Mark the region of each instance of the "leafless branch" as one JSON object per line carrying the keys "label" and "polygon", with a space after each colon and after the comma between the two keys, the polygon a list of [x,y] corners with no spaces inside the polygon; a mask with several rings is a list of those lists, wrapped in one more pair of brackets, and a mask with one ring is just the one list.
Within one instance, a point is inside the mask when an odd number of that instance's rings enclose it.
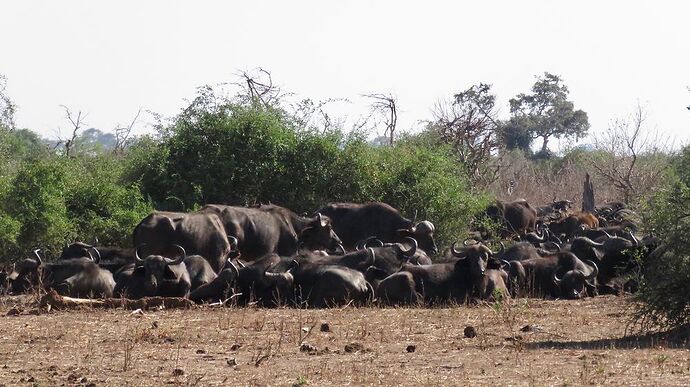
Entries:
{"label": "leafless branch", "polygon": [[459,159],[466,167],[475,181],[488,185],[496,178],[498,171],[501,167],[500,162],[492,159],[500,144],[498,137],[498,131],[501,125],[497,118],[498,112],[495,107],[495,99],[489,92],[490,85],[480,84],[458,94],[451,100],[441,100],[432,108],[433,121],[429,123],[431,129],[435,131],[446,142],[453,146]]}
{"label": "leafless branch", "polygon": [[626,204],[636,200],[641,194],[653,189],[658,182],[666,164],[664,158],[672,147],[669,138],[662,139],[658,132],[649,130],[646,125],[647,115],[643,107],[639,103],[629,118],[614,120],[604,132],[595,138],[595,147],[599,152],[591,154],[590,163],[596,173],[602,178],[610,183],[621,195]]}
{"label": "leafless branch", "polygon": [[397,99],[391,94],[386,95],[378,93],[371,94],[365,94],[362,96],[373,99],[375,101],[370,105],[371,113],[374,114],[382,114],[385,126],[385,130],[383,135],[388,138],[389,145],[393,145],[395,137],[395,133],[397,124],[398,114]]}
{"label": "leafless branch", "polygon": [[71,111],[68,107],[64,105],[59,105],[64,109],[65,113],[65,117],[70,123],[71,127],[71,136],[65,139],[59,138],[58,144],[64,144],[65,151],[65,155],[69,157],[73,156],[73,150],[76,144],[76,140],[79,134],[79,132],[86,123],[84,121],[87,115],[80,110],[76,114]]}
{"label": "leafless branch", "polygon": [[5,76],[0,74],[0,127],[4,126],[5,127],[10,130],[15,129],[14,115],[16,111],[16,106],[6,92],[7,80]]}
{"label": "leafless branch", "polygon": [[250,103],[262,105],[264,107],[276,106],[282,98],[289,94],[282,91],[280,87],[274,84],[271,73],[260,67],[250,71],[242,71],[236,74],[242,80],[237,82],[231,82],[230,84],[240,87],[243,90],[242,97],[247,99]]}
{"label": "leafless branch", "polygon": [[129,142],[132,130],[134,126],[137,122],[143,109],[139,108],[136,114],[128,126],[122,126],[118,125],[114,130],[115,138],[116,142],[113,151],[116,154],[123,154],[124,150]]}

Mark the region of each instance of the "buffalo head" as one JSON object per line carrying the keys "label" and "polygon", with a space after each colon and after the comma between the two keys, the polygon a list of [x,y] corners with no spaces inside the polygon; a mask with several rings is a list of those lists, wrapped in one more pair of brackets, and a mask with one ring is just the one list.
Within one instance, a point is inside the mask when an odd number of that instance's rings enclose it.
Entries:
{"label": "buffalo head", "polygon": [[417,242],[419,247],[420,248],[433,255],[438,253],[438,249],[433,236],[436,227],[429,221],[425,220],[414,225],[408,229],[401,229],[397,231],[399,237],[403,238],[408,237],[414,238]]}
{"label": "buffalo head", "polygon": [[177,288],[182,277],[186,274],[187,282],[189,282],[186,268],[183,262],[186,257],[186,251],[180,245],[174,245],[180,252],[180,256],[174,260],[158,255],[150,255],[143,259],[139,256],[139,249],[145,245],[142,245],[137,248],[135,253],[136,265],[133,276],[144,276],[144,288],[149,295],[159,295],[159,290],[163,287],[168,287]]}
{"label": "buffalo head", "polygon": [[460,259],[456,265],[456,268],[468,272],[472,278],[479,278],[484,276],[489,260],[496,257],[500,257],[506,248],[501,241],[501,250],[497,252],[492,251],[489,247],[481,243],[476,243],[472,244],[465,240],[465,248],[458,250],[455,243],[452,245],[451,250],[452,255]]}
{"label": "buffalo head", "polygon": [[327,216],[318,213],[314,218],[310,220],[300,233],[298,237],[298,244],[303,246],[311,250],[318,250],[322,249],[334,251],[342,247],[342,243],[340,239],[334,231],[332,226],[331,219]]}
{"label": "buffalo head", "polygon": [[558,277],[558,274],[561,268],[558,266],[554,272],[553,280],[555,285],[560,288],[560,293],[564,298],[573,299],[578,299],[582,298],[587,294],[587,290],[595,289],[595,285],[592,283],[596,278],[599,272],[596,264],[590,260],[586,260],[587,264],[592,268],[588,274],[579,269],[569,270],[564,273],[562,277]]}

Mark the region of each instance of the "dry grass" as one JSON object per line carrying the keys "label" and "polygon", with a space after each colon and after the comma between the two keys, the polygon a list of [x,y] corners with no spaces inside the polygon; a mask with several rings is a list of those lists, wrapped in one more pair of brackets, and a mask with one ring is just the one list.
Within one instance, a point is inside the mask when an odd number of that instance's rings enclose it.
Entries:
{"label": "dry grass", "polygon": [[[513,300],[509,305],[462,306],[436,309],[406,309],[348,308],[323,310],[228,308],[208,308],[137,313],[123,310],[86,310],[32,314],[29,305],[17,316],[6,316],[18,299],[8,298],[0,300],[2,334],[0,338],[0,383],[10,385],[161,385],[165,384],[196,385],[421,385],[580,385],[584,384],[641,385],[688,385],[690,381],[690,362],[687,342],[666,342],[658,336],[624,337],[626,299],[613,297],[599,297],[580,301]],[[477,338],[465,338],[463,332],[467,326],[475,327]]]}

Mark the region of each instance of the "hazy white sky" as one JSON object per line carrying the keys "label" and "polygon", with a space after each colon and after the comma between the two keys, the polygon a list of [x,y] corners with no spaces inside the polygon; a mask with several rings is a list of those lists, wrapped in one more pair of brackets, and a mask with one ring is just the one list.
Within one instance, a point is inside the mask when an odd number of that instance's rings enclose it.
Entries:
{"label": "hazy white sky", "polygon": [[[413,128],[418,120],[428,119],[434,102],[479,82],[491,83],[507,116],[507,100],[520,92],[528,92],[537,75],[547,71],[563,76],[576,106],[588,112],[593,132],[605,128],[611,119],[629,113],[639,101],[648,108],[650,125],[685,143],[690,139],[690,91],[690,3],[681,1],[417,1],[116,1],[23,1],[0,3],[0,73],[8,77],[8,91],[18,105],[17,124],[53,138],[58,127],[66,128],[60,104],[88,112],[89,125],[106,131],[131,119],[140,106],[168,116],[176,113],[201,85],[231,81],[235,72],[260,66],[271,71],[278,84],[302,97],[316,99],[339,97],[357,99],[361,93],[391,93],[399,97],[401,129]],[[351,114],[360,114],[356,103]]]}

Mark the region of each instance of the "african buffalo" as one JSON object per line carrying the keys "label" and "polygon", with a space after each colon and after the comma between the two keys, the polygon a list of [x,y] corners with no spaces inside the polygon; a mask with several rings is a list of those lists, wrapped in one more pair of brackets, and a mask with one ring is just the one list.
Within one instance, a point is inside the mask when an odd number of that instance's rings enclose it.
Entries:
{"label": "african buffalo", "polygon": [[488,218],[502,226],[501,236],[507,236],[516,234],[523,235],[528,232],[536,230],[537,214],[536,209],[529,204],[526,200],[519,200],[512,202],[504,202],[498,201],[487,208],[485,213]]}
{"label": "african buffalo", "polygon": [[87,244],[83,242],[75,242],[64,247],[59,259],[62,260],[74,258],[85,257],[89,255],[89,252],[94,255],[99,257],[99,267],[115,273],[124,266],[135,261],[135,248],[124,248],[113,246],[99,246]]}
{"label": "african buffalo", "polygon": [[544,206],[540,206],[536,208],[538,217],[543,218],[548,216],[566,214],[572,207],[572,201],[568,200],[563,200],[557,201],[554,199],[552,203]]}
{"label": "african buffalo", "polygon": [[129,273],[117,273],[118,281],[116,288],[116,294],[121,294],[134,299],[153,296],[172,297],[187,297],[191,288],[191,279],[184,262],[187,257],[185,249],[178,245],[172,246],[178,250],[179,255],[175,260],[159,255],[149,255],[142,259],[139,255],[139,250],[146,246],[142,245],[135,250],[136,265],[132,268],[126,267],[122,270],[129,270]]}
{"label": "african buffalo", "polygon": [[321,249],[334,250],[342,243],[334,231],[330,219],[326,216],[318,214],[311,218],[299,216],[293,212],[285,208],[273,205],[264,205],[257,208],[249,208],[210,204],[201,209],[201,213],[212,213],[217,215],[221,218],[227,234],[237,238],[238,246],[244,260],[250,261],[269,254],[277,254],[281,256],[290,256],[295,254],[300,246],[315,250]]}
{"label": "african buffalo", "polygon": [[455,262],[440,263],[428,265],[418,265],[404,264],[401,271],[393,274],[381,281],[376,291],[378,300],[387,304],[408,304],[422,301],[433,304],[450,301],[459,302],[464,302],[475,293],[486,297],[486,291],[479,292],[481,284],[489,284],[485,277],[488,261],[500,253],[496,253],[483,244],[478,244],[467,246],[461,250],[457,250],[454,245],[451,250],[456,258]]}
{"label": "african buffalo", "polygon": [[358,305],[373,300],[373,287],[366,281],[362,272],[345,266],[332,265],[308,264],[301,265],[292,272],[295,282],[296,291],[298,299],[298,305],[305,305],[310,307],[321,308],[332,306],[345,305],[351,301]]}
{"label": "african buffalo", "polygon": [[581,213],[572,214],[567,216],[561,220],[549,223],[548,228],[557,236],[564,235],[568,240],[575,236],[581,229],[583,227],[590,229],[595,229],[599,227],[599,220],[593,215],[586,212],[579,212]]}
{"label": "african buffalo", "polygon": [[406,237],[414,238],[420,248],[431,254],[436,254],[438,250],[433,236],[435,228],[431,222],[427,221],[416,223],[402,216],[399,211],[386,203],[378,202],[372,202],[364,204],[348,203],[330,203],[316,212],[328,216],[331,220],[335,231],[341,239],[344,246],[347,250],[354,250],[358,242],[373,236],[386,243],[405,242]]}
{"label": "african buffalo", "polygon": [[179,245],[191,254],[198,254],[208,260],[212,268],[217,272],[224,266],[228,256],[233,249],[220,219],[215,213],[192,213],[154,212],[143,219],[134,229],[133,238],[135,246],[146,245],[146,249],[149,254],[157,254],[167,256],[175,254],[175,250],[170,246]]}
{"label": "african buffalo", "polygon": [[41,249],[33,250],[34,258],[28,258],[18,262],[15,266],[15,270],[9,275],[11,293],[22,293],[41,284],[47,289],[51,288],[56,290],[59,294],[74,297],[112,297],[115,282],[111,273],[98,267],[97,260],[94,256],[74,258],[51,263],[45,263],[39,253]]}
{"label": "african buffalo", "polygon": [[592,261],[583,262],[570,252],[563,251],[545,256],[541,256],[519,261],[510,261],[510,281],[517,283],[521,290],[527,290],[528,293],[536,295],[548,295],[555,298],[561,297],[568,298],[580,298],[587,294],[594,295],[596,291],[596,278],[598,271],[596,264]]}

